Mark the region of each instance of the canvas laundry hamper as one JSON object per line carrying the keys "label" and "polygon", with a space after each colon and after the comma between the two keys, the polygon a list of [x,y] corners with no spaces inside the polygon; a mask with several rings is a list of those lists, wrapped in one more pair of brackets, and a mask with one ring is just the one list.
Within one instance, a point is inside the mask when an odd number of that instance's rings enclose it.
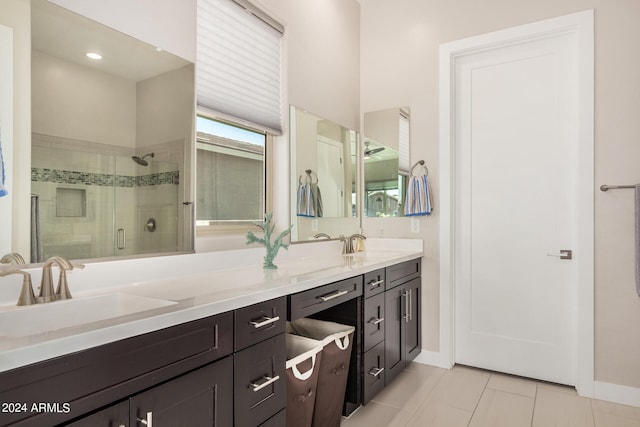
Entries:
{"label": "canvas laundry hamper", "polygon": [[338,427],[340,423],[346,390],[351,354],[353,336],[355,329],[354,327],[337,323],[307,318],[303,318],[291,322],[289,328],[294,334],[317,340],[322,342],[322,357],[320,363],[315,403],[312,423],[312,427]]}
{"label": "canvas laundry hamper", "polygon": [[322,342],[297,335],[285,334],[287,355],[286,368],[287,393],[286,412],[286,427],[311,427],[316,395],[316,391],[323,346]]}

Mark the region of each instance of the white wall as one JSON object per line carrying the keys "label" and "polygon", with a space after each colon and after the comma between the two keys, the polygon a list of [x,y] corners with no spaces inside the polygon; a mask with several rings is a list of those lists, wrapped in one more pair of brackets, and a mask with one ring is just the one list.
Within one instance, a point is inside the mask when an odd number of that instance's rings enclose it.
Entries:
{"label": "white wall", "polygon": [[56,58],[40,52],[34,51],[32,55],[32,131],[43,134],[124,147],[136,147],[136,82],[109,74],[92,68],[79,65]]}
{"label": "white wall", "polygon": [[[538,1],[512,0],[426,2],[421,0],[397,0],[393,2],[362,0],[361,31],[361,86],[362,112],[406,105],[411,107],[411,162],[424,159],[429,169],[435,197],[435,210],[431,217],[421,219],[421,235],[425,242],[425,260],[423,264],[423,348],[438,352],[438,276],[438,187],[438,47],[441,43],[592,8],[595,12],[596,186],[603,184],[633,184],[640,181],[640,122],[637,118],[640,107],[640,81],[637,77],[640,55],[637,45],[640,35],[637,19],[640,15],[640,3],[634,0],[542,0]],[[635,294],[633,265],[633,195],[630,189],[603,193],[596,189],[595,342],[595,374],[598,381],[640,388],[640,337],[635,326],[640,324],[640,298]],[[365,220],[364,227],[368,235],[411,236],[407,220]]]}

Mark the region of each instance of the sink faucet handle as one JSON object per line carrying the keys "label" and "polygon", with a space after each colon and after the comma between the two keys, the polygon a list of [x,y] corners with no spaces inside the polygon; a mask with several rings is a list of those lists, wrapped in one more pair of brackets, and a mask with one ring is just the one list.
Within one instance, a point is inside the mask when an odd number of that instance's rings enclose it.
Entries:
{"label": "sink faucet handle", "polygon": [[16,252],[6,254],[0,258],[0,263],[17,264],[26,264],[25,260],[24,259],[20,254]]}
{"label": "sink faucet handle", "polygon": [[17,305],[22,306],[36,304],[37,301],[35,297],[32,284],[31,277],[29,273],[21,270],[11,270],[9,271],[0,271],[0,277],[2,277],[14,274],[19,274],[23,275],[23,279],[21,291],[18,300]]}

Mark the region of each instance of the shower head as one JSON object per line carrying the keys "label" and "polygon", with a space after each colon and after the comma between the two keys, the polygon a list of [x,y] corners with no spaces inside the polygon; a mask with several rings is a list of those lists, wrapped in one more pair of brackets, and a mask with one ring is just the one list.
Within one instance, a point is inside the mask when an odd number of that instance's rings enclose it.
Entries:
{"label": "shower head", "polygon": [[137,156],[133,156],[132,159],[133,161],[142,166],[148,166],[148,162],[144,159],[148,157],[154,158],[154,153],[152,152],[153,153],[149,153],[141,157]]}

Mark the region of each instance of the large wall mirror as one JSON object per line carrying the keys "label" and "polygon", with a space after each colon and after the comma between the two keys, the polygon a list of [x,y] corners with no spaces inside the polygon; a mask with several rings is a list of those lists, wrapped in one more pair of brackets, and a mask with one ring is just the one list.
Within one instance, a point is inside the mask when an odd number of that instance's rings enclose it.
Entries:
{"label": "large wall mirror", "polygon": [[194,130],[194,65],[187,61],[43,0],[31,0],[32,74],[31,254],[22,255],[36,263],[54,255],[75,259],[171,252],[192,250],[192,206],[185,202],[190,200],[190,163]]}
{"label": "large wall mirror", "polygon": [[400,107],[364,113],[364,216],[369,217],[391,217],[404,216],[404,201],[410,168],[409,163],[409,107]]}
{"label": "large wall mirror", "polygon": [[325,238],[329,236],[333,238],[358,232],[360,226],[357,212],[358,188],[358,133],[352,130],[292,105],[290,111],[291,155],[291,191],[292,221],[295,225],[292,231],[291,241],[308,241],[320,234]]}

